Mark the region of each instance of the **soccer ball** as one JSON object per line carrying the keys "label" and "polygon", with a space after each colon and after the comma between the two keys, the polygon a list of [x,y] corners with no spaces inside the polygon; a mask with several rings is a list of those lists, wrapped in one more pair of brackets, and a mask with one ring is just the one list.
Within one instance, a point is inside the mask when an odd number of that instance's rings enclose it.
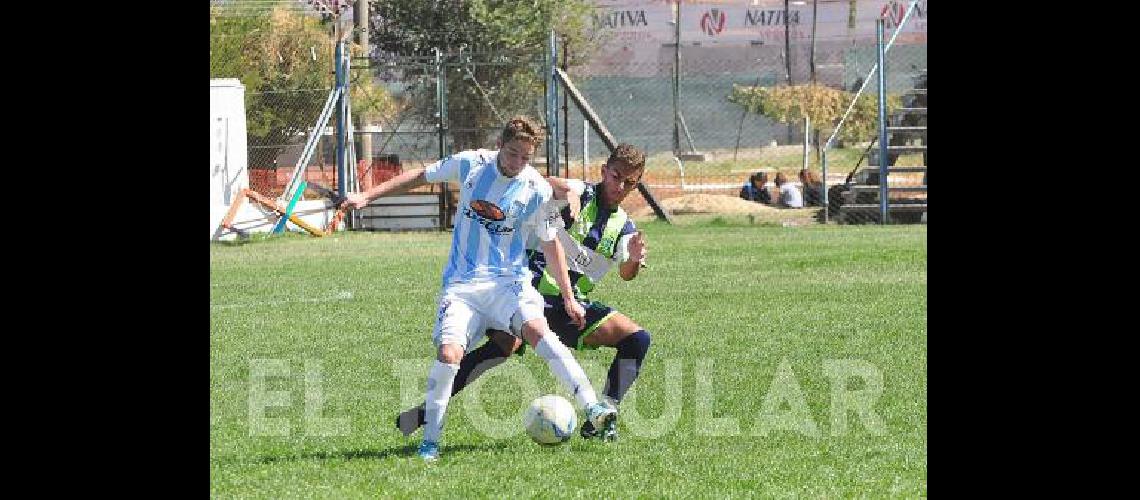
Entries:
{"label": "soccer ball", "polygon": [[524,426],[528,435],[537,443],[545,445],[554,445],[567,441],[571,436],[576,426],[576,412],[569,401],[559,395],[544,395],[532,401],[524,416]]}

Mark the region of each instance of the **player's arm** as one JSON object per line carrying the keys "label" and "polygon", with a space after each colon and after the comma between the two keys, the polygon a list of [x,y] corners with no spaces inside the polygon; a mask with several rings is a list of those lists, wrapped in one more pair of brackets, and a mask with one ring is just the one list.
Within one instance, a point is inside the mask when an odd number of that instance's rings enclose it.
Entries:
{"label": "player's arm", "polygon": [[628,258],[619,264],[619,274],[623,280],[628,281],[636,278],[647,254],[647,243],[642,232],[639,230],[631,235],[626,243],[628,246],[627,252]]}
{"label": "player's arm", "polygon": [[567,194],[571,189],[567,179],[555,176],[544,176],[545,180],[551,185],[553,193],[553,199],[562,200],[567,199]]}
{"label": "player's arm", "polygon": [[361,193],[351,193],[347,194],[345,203],[352,208],[363,208],[376,198],[392,194],[398,194],[428,183],[422,167],[405,171],[394,177]]}
{"label": "player's arm", "polygon": [[575,179],[569,179],[553,176],[546,176],[545,178],[552,187],[554,200],[566,200],[568,203],[572,220],[576,220],[581,207],[580,197],[585,188],[585,182]]}
{"label": "player's arm", "polygon": [[555,280],[558,286],[566,311],[571,318],[573,323],[581,329],[585,327],[585,311],[575,297],[568,273],[568,267],[565,260],[565,252],[560,242],[556,237],[546,241],[540,241],[541,249],[546,256],[547,270]]}

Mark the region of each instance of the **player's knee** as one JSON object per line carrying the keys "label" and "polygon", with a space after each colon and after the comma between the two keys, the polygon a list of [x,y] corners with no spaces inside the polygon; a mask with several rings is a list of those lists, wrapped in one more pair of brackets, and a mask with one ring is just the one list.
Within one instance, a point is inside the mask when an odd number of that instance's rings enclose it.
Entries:
{"label": "player's knee", "polygon": [[548,329],[546,323],[540,319],[536,319],[524,323],[522,327],[522,333],[525,340],[533,345],[537,345],[547,330]]}
{"label": "player's knee", "polygon": [[644,359],[649,349],[651,342],[651,336],[646,330],[640,329],[627,337],[620,342],[617,347],[621,358],[629,359]]}
{"label": "player's knee", "polygon": [[456,344],[442,344],[439,349],[438,360],[443,363],[450,364],[459,364],[463,358],[464,349],[460,346]]}

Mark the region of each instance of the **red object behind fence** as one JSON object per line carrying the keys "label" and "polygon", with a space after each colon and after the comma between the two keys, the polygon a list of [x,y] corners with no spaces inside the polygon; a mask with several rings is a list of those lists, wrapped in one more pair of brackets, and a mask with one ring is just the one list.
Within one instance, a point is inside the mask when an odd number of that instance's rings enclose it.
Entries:
{"label": "red object behind fence", "polygon": [[[375,185],[382,183],[401,173],[402,169],[398,155],[385,155],[373,159],[371,167],[366,167],[365,160],[360,160],[357,165],[357,177],[362,190],[368,189]],[[280,197],[289,181],[292,171],[284,168],[274,169],[264,169],[252,168],[248,170],[251,189],[270,197]],[[304,171],[304,180],[309,183],[317,183],[331,187],[337,186],[336,172],[335,165],[326,165],[322,168],[318,166],[311,166]]]}

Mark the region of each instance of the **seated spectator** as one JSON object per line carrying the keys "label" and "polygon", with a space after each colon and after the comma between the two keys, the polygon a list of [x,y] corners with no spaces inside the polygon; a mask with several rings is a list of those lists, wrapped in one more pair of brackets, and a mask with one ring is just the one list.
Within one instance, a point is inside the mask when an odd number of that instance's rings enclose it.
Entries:
{"label": "seated spectator", "polygon": [[774,182],[779,190],[778,206],[785,208],[803,208],[803,203],[802,196],[798,187],[788,183],[787,179],[783,172],[778,172],[775,177]]}
{"label": "seated spectator", "polygon": [[741,189],[739,196],[740,198],[765,204],[772,204],[771,193],[765,185],[768,181],[767,174],[763,172],[756,172],[750,176],[750,180]]}
{"label": "seated spectator", "polygon": [[799,179],[802,184],[803,197],[805,206],[822,206],[823,184],[818,173],[807,169],[803,169],[798,173]]}

